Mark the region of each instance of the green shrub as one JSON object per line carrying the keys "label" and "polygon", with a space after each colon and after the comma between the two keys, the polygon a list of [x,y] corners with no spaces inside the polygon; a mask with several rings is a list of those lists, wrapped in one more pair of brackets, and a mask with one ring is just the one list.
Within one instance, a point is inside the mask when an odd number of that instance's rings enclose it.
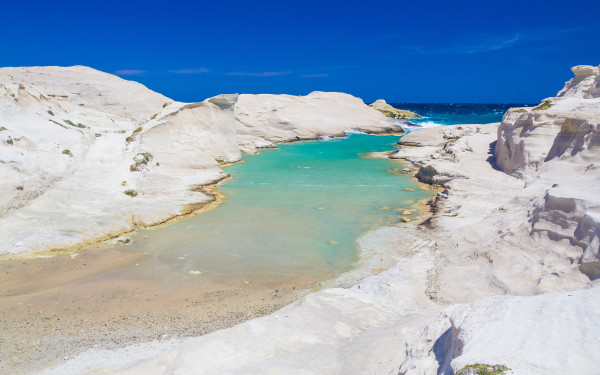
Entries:
{"label": "green shrub", "polygon": [[100,137],[103,135],[100,133],[95,133],[95,137]]}
{"label": "green shrub", "polygon": [[52,116],[54,116],[54,114],[52,110],[49,110],[46,112]]}
{"label": "green shrub", "polygon": [[132,197],[136,197],[138,194],[135,190],[131,189],[128,189],[123,192],[124,194],[129,196]]}
{"label": "green shrub", "polygon": [[556,183],[551,186],[554,188],[558,186],[559,185]]}
{"label": "green shrub", "polygon": [[0,131],[8,130],[4,127],[2,126],[0,126],[0,127]]}
{"label": "green shrub", "polygon": [[70,150],[68,149],[66,149],[62,151],[62,154],[65,154],[72,157],[72,154]]}
{"label": "green shrub", "polygon": [[50,119],[49,120],[49,121],[66,129],[67,128],[66,126],[62,124],[57,121]]}
{"label": "green shrub", "polygon": [[477,363],[469,365],[464,367],[455,374],[457,375],[503,375],[510,369],[503,365],[492,365],[486,364]]}
{"label": "green shrub", "polygon": [[156,118],[158,114],[154,114],[151,118],[152,120]]}
{"label": "green shrub", "polygon": [[63,120],[65,123],[71,126],[81,128],[86,128],[86,126],[80,123],[75,124],[70,120]]}
{"label": "green shrub", "polygon": [[546,100],[547,101],[543,101],[541,104],[534,108],[534,110],[546,110],[550,108],[551,108],[552,104],[550,101]]}

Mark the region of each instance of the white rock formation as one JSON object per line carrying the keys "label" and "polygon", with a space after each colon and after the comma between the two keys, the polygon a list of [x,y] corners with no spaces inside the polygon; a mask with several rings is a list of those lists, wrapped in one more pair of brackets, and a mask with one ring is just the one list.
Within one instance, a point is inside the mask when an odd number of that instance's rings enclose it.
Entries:
{"label": "white rock formation", "polygon": [[574,260],[581,265],[581,270],[593,279],[600,277],[600,195],[597,190],[600,179],[600,72],[598,67],[586,66],[577,66],[572,69],[575,75],[555,97],[543,100],[546,105],[530,109],[513,109],[506,114],[498,131],[498,139],[495,149],[498,165],[506,172],[523,178],[528,183],[528,190],[538,192],[531,211],[532,232],[540,233],[558,241],[564,240],[583,250]]}
{"label": "white rock formation", "polygon": [[400,374],[454,374],[467,365],[477,363],[508,365],[512,375],[582,374],[593,374],[597,372],[597,359],[600,355],[600,348],[595,344],[600,318],[600,294],[597,289],[539,295],[530,297],[503,296],[486,298],[472,303],[449,308],[443,316],[421,333],[420,342],[411,348],[409,357],[400,368]]}
{"label": "white rock formation", "polygon": [[362,100],[345,93],[327,92],[313,92],[306,96],[276,95],[268,94],[252,95],[244,94],[240,95],[235,108],[235,113],[237,124],[237,131],[239,136],[257,136],[272,142],[280,142],[307,139],[315,139],[322,135],[331,135],[344,136],[347,130],[357,130],[369,133],[379,133],[384,131],[395,132],[403,132],[402,127],[387,122],[387,118],[379,112],[365,105]]}
{"label": "white rock formation", "polygon": [[369,107],[373,108],[379,111],[387,117],[402,119],[420,118],[423,117],[411,111],[398,109],[390,105],[383,99],[379,99],[369,105]]}
{"label": "white rock formation", "polygon": [[[449,307],[439,320],[429,325],[408,350],[408,356],[400,370],[400,374],[452,374],[466,365],[474,363],[505,364],[516,374],[559,374],[566,373],[593,374],[597,372],[595,360],[599,354],[591,343],[600,331],[597,312],[600,295],[599,289],[572,291],[577,288],[596,285],[600,273],[598,233],[600,213],[600,195],[596,187],[600,179],[600,171],[594,167],[600,163],[599,130],[600,120],[600,101],[598,97],[598,68],[578,66],[573,69],[575,76],[556,97],[546,99],[536,108],[509,109],[498,129],[494,150],[497,164],[503,171],[518,178],[525,184],[495,210],[485,215],[474,227],[478,234],[463,230],[456,234],[481,248],[473,254],[489,259],[491,275],[487,287],[497,287],[501,294],[535,294],[567,289],[571,291],[532,297],[499,297],[486,299],[457,307]],[[434,181],[450,174],[446,163],[427,162],[422,169],[427,169],[429,178]],[[450,190],[444,206],[451,206],[456,195],[456,179],[446,185]],[[496,197],[489,196],[490,203],[505,195],[502,190],[505,184],[497,183]],[[458,246],[468,248],[468,244],[458,242]],[[479,275],[469,272],[470,279]],[[480,203],[470,199],[469,205]],[[510,282],[510,276],[520,284]]]}
{"label": "white rock formation", "polygon": [[[177,343],[156,344],[149,352],[146,346],[133,346],[114,351],[90,350],[45,374],[82,373],[104,367],[103,372],[131,374],[198,373],[250,374],[263,373],[341,374],[346,373],[403,374],[453,374],[465,365],[481,362],[507,365],[514,374],[596,374],[599,352],[594,342],[600,334],[600,289],[595,266],[598,258],[598,175],[597,108],[595,68],[575,68],[576,76],[547,109],[510,110],[502,124],[458,126],[425,129],[408,134],[400,142],[406,145],[392,156],[407,159],[420,169],[419,178],[444,186],[433,205],[436,213],[423,227],[412,224],[378,230],[362,240],[361,247],[396,254],[396,265],[349,288],[332,288],[315,293],[267,317],[252,320],[229,329]],[[587,125],[577,126],[569,118],[584,121]],[[583,137],[562,137],[583,132]],[[559,151],[550,151],[559,144]]]}
{"label": "white rock formation", "polygon": [[351,95],[336,93],[314,93],[304,97],[281,95],[242,95],[236,108],[237,95],[222,95],[197,103],[179,103],[150,90],[140,84],[86,67],[69,67],[0,68],[0,254],[34,252],[82,245],[133,230],[136,225],[151,225],[188,212],[213,199],[196,188],[219,180],[226,176],[219,163],[239,161],[241,152],[255,153],[257,148],[274,146],[273,142],[342,134],[344,130],[358,129],[375,132],[403,130],[398,126],[385,123],[385,117]]}
{"label": "white rock formation", "polygon": [[[225,177],[216,160],[231,161],[239,160],[240,155],[235,138],[235,123],[233,113],[234,97],[219,97],[193,104],[173,103],[170,99],[149,90],[142,85],[85,67],[33,67],[29,68],[4,68],[0,71],[0,122],[5,130],[1,131],[0,163],[0,228],[0,253],[31,252],[78,245],[97,240],[112,234],[132,230],[135,225],[147,225],[160,222],[185,212],[187,205],[195,205],[212,199],[203,193],[191,191],[196,186]],[[136,198],[123,194],[130,189]]]}

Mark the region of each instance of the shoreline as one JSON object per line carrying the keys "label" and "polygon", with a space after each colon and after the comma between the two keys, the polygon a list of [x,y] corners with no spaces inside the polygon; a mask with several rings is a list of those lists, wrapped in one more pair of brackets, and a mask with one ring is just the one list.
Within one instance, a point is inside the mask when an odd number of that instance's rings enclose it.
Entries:
{"label": "shoreline", "polygon": [[[207,347],[220,342],[217,337],[239,337],[241,342],[245,342],[248,324],[282,325],[287,328],[286,322],[278,320],[280,316],[290,317],[294,332],[302,327],[312,333],[313,329],[305,325],[306,310],[313,311],[315,303],[328,305],[341,303],[346,306],[352,299],[359,298],[352,304],[359,304],[354,308],[347,307],[338,313],[331,310],[332,318],[353,326],[365,318],[357,315],[366,308],[373,309],[374,316],[366,321],[389,324],[393,321],[411,321],[411,332],[416,332],[429,322],[435,319],[442,309],[433,301],[436,293],[432,286],[431,262],[422,257],[436,249],[436,236],[432,236],[439,228],[436,223],[430,223],[437,215],[433,208],[436,204],[437,194],[414,204],[422,206],[420,218],[407,223],[381,227],[365,234],[359,238],[360,257],[353,269],[323,283],[324,288],[319,291],[306,294],[302,298],[271,314],[233,327],[228,330],[216,332],[212,334],[183,340],[177,347],[191,347],[192,343],[207,343]],[[411,168],[410,175],[422,187],[439,192],[440,188],[419,180],[416,176],[418,169],[417,164],[407,158],[400,161]],[[111,364],[106,356],[113,352],[94,350],[85,355],[103,359],[100,363]],[[327,328],[324,332],[316,333],[319,337],[329,335],[336,341],[340,335]],[[411,289],[423,290],[424,301],[420,296],[418,304],[411,301],[415,296]],[[382,344],[387,338],[373,339],[373,345]],[[396,363],[402,362],[403,357],[400,352],[395,354]],[[408,292],[402,304],[396,299]],[[405,274],[409,277],[398,279],[399,268],[401,274]],[[376,292],[380,285],[388,285],[380,292]],[[389,290],[395,290],[401,293],[389,295]],[[390,347],[379,347],[389,354]],[[273,335],[278,335],[279,329],[274,329]],[[137,352],[136,355],[147,357],[144,353]],[[48,369],[47,374],[59,373]],[[424,310],[415,306],[429,306]],[[298,326],[298,320],[293,317],[301,319],[302,323]],[[144,371],[155,372],[146,367]],[[229,338],[223,344],[229,345]],[[388,155],[397,151],[388,151]],[[120,367],[109,367],[113,370]],[[393,296],[392,301],[387,300]]]}
{"label": "shoreline", "polygon": [[[134,227],[128,230],[113,233],[102,236],[100,240],[92,239],[81,244],[70,246],[35,252],[15,253],[17,254],[8,253],[0,254],[0,262],[5,261],[28,259],[46,258],[66,254],[75,254],[81,251],[98,246],[111,246],[121,238],[126,239],[140,230],[153,230],[169,224],[196,216],[209,211],[219,206],[226,198],[224,195],[214,191],[220,183],[228,180],[231,176],[226,176],[216,182],[212,182],[205,185],[200,185],[194,190],[200,192],[210,197],[208,202],[187,205],[182,208],[183,213],[167,218],[166,220],[154,223],[148,226],[139,225],[134,223]],[[186,207],[190,208],[189,212],[186,212]]]}
{"label": "shoreline", "polygon": [[[348,272],[337,280],[354,279],[352,283],[340,283],[309,294],[271,314],[213,333],[166,344],[157,343],[149,349],[134,345],[116,351],[91,349],[74,360],[42,373],[47,375],[65,372],[84,373],[86,366],[103,364],[109,372],[134,375],[161,374],[158,368],[169,369],[201,368],[206,373],[218,373],[226,370],[253,373],[265,368],[281,372],[302,368],[308,373],[386,373],[415,374],[430,368],[434,373],[440,363],[434,358],[433,345],[443,339],[456,318],[451,314],[489,303],[508,303],[514,298],[524,298],[524,303],[537,300],[527,297],[501,296],[507,294],[528,296],[533,293],[517,289],[540,283],[537,279],[516,279],[510,267],[516,262],[527,262],[531,256],[520,252],[509,242],[495,244],[499,238],[494,226],[476,221],[496,219],[513,220],[521,211],[503,208],[524,188],[521,181],[493,168],[488,159],[489,144],[494,140],[498,124],[436,127],[410,137],[416,144],[391,152],[390,157],[410,163],[423,184],[440,185],[445,189],[426,203],[431,209],[431,215],[418,225],[412,223],[378,229],[360,238],[360,249],[367,254],[365,264],[385,266],[369,275]],[[489,281],[490,267],[500,277],[504,271],[510,279],[509,291],[498,288],[498,281]],[[457,142],[467,142],[468,147],[459,148],[458,159],[448,148]],[[522,231],[526,228],[517,220],[509,230]],[[494,359],[477,357],[476,361],[495,363]],[[554,292],[562,290],[552,285],[547,291]],[[433,134],[436,146],[427,145]],[[461,133],[459,139],[445,131]],[[571,291],[568,295],[579,296],[579,291]],[[512,338],[516,332],[505,330]],[[470,275],[468,282],[460,275]],[[505,246],[511,249],[506,255]],[[391,255],[388,261],[383,255]],[[572,286],[565,290],[578,289]]]}
{"label": "shoreline", "polygon": [[[343,372],[345,360],[356,364],[349,372],[358,373],[369,371],[377,373],[395,373],[407,355],[401,349],[426,326],[436,321],[440,313],[454,301],[449,301],[442,291],[443,281],[439,267],[445,262],[440,250],[453,246],[453,233],[439,223],[439,218],[446,214],[443,210],[435,211],[439,203],[439,193],[421,204],[431,208],[429,215],[421,221],[380,228],[364,235],[359,240],[362,257],[360,266],[370,267],[374,272],[362,275],[357,268],[342,275],[325,289],[312,293],[272,314],[212,334],[184,340],[169,352],[177,353],[177,362],[171,362],[172,354],[164,356],[141,352],[134,346],[126,349],[133,360],[117,359],[116,352],[93,350],[85,354],[86,359],[45,373],[52,374],[61,369],[76,369],[79,363],[101,363],[113,366],[110,371],[119,369],[125,374],[155,374],[158,363],[175,368],[183,366],[202,366],[207,373],[222,371],[226,356],[236,356],[236,367],[247,372],[258,371],[270,357],[286,358],[285,362],[290,364],[284,369],[304,368],[307,364],[318,374],[325,362],[332,373]],[[330,350],[331,344],[345,352],[339,362],[332,361]],[[412,178],[416,178],[418,161],[410,156],[402,160],[412,166]],[[256,340],[260,343],[273,340],[282,345],[275,348],[249,345]],[[224,349],[215,359],[209,355],[214,344]],[[269,330],[269,334],[257,336],[254,326]],[[313,358],[309,365],[303,360],[307,355]],[[135,359],[142,360],[139,364],[128,365]],[[416,155],[421,147],[410,148]],[[376,353],[368,351],[367,347],[376,348]],[[363,359],[360,364],[355,362],[358,357]],[[310,337],[307,342],[302,341],[304,336]],[[425,187],[430,184],[420,181]]]}
{"label": "shoreline", "polygon": [[[51,248],[53,249],[38,251],[30,251],[19,253],[0,253],[0,261],[4,260],[19,259],[32,259],[51,256],[55,254],[70,253],[74,253],[88,248],[105,244],[110,246],[110,242],[116,240],[120,237],[126,237],[131,235],[140,229],[148,230],[153,229],[202,214],[211,210],[221,204],[226,197],[218,192],[213,193],[220,183],[225,182],[232,177],[226,173],[226,175],[216,180],[210,181],[204,184],[200,184],[190,190],[192,191],[201,192],[209,197],[209,201],[200,203],[192,203],[184,205],[180,210],[182,213],[172,215],[162,220],[157,221],[148,225],[142,225],[138,223],[132,222],[133,227],[125,230],[110,233],[100,236],[91,238],[80,243],[70,246]],[[323,141],[322,136],[336,137],[339,135],[319,135],[312,138],[288,140],[273,143],[276,145],[310,141]],[[357,130],[370,135],[397,136],[407,134],[406,132],[399,133],[390,129],[384,129],[380,132],[371,130],[367,131]],[[219,163],[220,167],[225,168],[245,161],[241,159],[235,162]],[[276,147],[257,147],[257,154],[261,148],[278,148]],[[342,133],[347,137],[348,132]],[[347,132],[355,131],[353,128]]]}
{"label": "shoreline", "polygon": [[[320,279],[315,282],[288,281],[282,280],[273,283],[268,282],[260,291],[256,289],[253,293],[254,297],[247,297],[252,299],[252,308],[245,307],[241,308],[234,307],[229,313],[224,313],[209,323],[191,324],[193,317],[186,313],[185,309],[181,314],[186,320],[184,325],[164,330],[158,336],[152,332],[140,328],[133,338],[127,338],[129,330],[126,324],[117,323],[110,314],[105,318],[94,320],[98,323],[112,320],[110,332],[114,328],[118,334],[114,340],[110,338],[89,338],[85,341],[91,342],[93,346],[85,345],[79,345],[85,349],[98,346],[110,349],[147,342],[158,339],[162,341],[161,337],[166,336],[170,339],[184,339],[188,337],[195,337],[236,325],[243,321],[270,314],[300,299],[308,293],[323,289],[334,284],[354,285],[361,279],[380,271],[388,266],[391,258],[390,254],[378,254],[378,263],[371,263],[369,258],[375,258],[374,254],[365,254],[360,245],[358,251],[360,252],[352,270]],[[89,271],[97,268],[100,274],[119,272],[135,275],[135,268],[130,267],[133,261],[126,264],[110,270],[104,266],[100,267],[100,263],[104,264],[112,259],[117,261],[123,257],[118,255],[121,251],[112,249],[113,239],[81,248],[73,249],[64,249],[52,252],[49,258],[46,253],[26,254],[30,257],[19,257],[0,258],[4,265],[10,264],[14,266],[21,263],[18,270],[23,276],[24,282],[31,273],[40,273],[51,274],[53,265],[68,269],[85,266]],[[181,216],[145,229],[155,230],[162,226],[200,214],[217,207],[226,198],[214,189],[218,188],[218,183],[198,187],[207,193],[213,194],[214,200],[205,204],[200,208],[185,216]],[[224,293],[219,301],[219,304],[227,303],[231,305],[236,300],[240,300],[238,292],[229,286],[212,282],[204,286],[216,293]],[[11,323],[7,316],[11,315],[9,306],[14,302],[14,298],[10,298],[4,302],[5,317],[4,322],[6,327],[19,326],[18,322],[23,320],[35,322],[38,317],[32,312],[18,316],[17,321]],[[65,312],[51,316],[61,316],[64,325],[70,323],[87,331],[92,323],[81,324],[72,320],[78,317],[65,318]],[[55,288],[41,285],[45,283],[40,282],[38,287],[30,286],[31,290],[42,290],[34,294],[46,295]],[[419,216],[413,220],[413,224],[421,220],[425,212],[420,206],[424,206],[427,200],[410,205],[419,209]],[[384,226],[365,233],[357,241],[357,247],[364,237],[372,236],[374,232],[388,228]],[[127,256],[142,264],[144,256],[140,254]],[[267,295],[277,299],[275,304],[257,301],[264,300]],[[30,305],[29,311],[36,305],[33,299],[24,298],[27,302],[22,302]],[[198,325],[204,328],[197,328],[191,331],[182,329],[185,326]],[[136,226],[136,230],[116,237],[125,239],[140,228]],[[52,355],[63,356],[47,346],[46,351]],[[18,338],[20,333],[27,330],[22,327],[11,335]],[[151,321],[158,322],[165,319],[154,316]],[[237,316],[241,313],[245,314],[243,318],[231,318],[232,314]],[[82,275],[74,278],[89,279],[90,276]],[[70,357],[82,351],[80,349],[70,353]],[[71,294],[73,292],[63,288],[63,293]],[[13,329],[4,329],[6,335],[10,333]],[[42,305],[37,306],[41,312],[45,310]],[[52,341],[57,339],[61,336],[51,336]],[[219,182],[226,181],[230,177],[226,177]],[[70,335],[66,335],[64,339],[71,339]],[[170,306],[179,305],[174,301]],[[145,304],[138,302],[138,307]],[[242,290],[248,286],[241,285]],[[188,294],[193,297],[193,291]],[[13,273],[17,269],[8,271]],[[20,283],[13,282],[13,286]],[[42,365],[38,370],[46,367]],[[125,272],[126,268],[132,271]],[[35,263],[27,265],[30,261]],[[309,141],[321,141],[319,139]],[[119,330],[117,326],[123,326]],[[8,350],[5,354],[11,354]],[[268,287],[269,283],[274,286]],[[276,291],[273,296],[272,290]],[[132,318],[127,318],[128,322]],[[100,290],[104,287],[99,286]],[[44,315],[44,319],[48,316]],[[63,351],[67,349],[63,347]]]}

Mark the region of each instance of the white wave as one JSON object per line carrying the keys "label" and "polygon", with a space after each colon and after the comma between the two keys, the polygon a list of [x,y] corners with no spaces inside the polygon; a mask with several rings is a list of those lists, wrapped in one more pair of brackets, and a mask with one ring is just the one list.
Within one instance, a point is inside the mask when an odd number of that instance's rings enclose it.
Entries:
{"label": "white wave", "polygon": [[[335,137],[325,135],[319,136],[318,140],[319,139],[321,141],[331,141],[343,139],[347,139],[347,135],[343,137]],[[345,133],[348,134],[348,132]]]}
{"label": "white wave", "polygon": [[403,127],[407,132],[425,128],[429,128],[443,126],[445,125],[431,121],[424,121],[424,122],[408,124],[404,124]]}
{"label": "white wave", "polygon": [[348,135],[349,134],[367,134],[369,133],[365,133],[365,132],[354,129],[350,129],[352,130],[348,130],[344,132]]}

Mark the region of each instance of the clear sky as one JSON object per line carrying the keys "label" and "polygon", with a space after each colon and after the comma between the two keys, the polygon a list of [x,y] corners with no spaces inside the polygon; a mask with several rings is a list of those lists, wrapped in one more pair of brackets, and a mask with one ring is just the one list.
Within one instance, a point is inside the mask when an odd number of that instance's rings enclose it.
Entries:
{"label": "clear sky", "polygon": [[439,1],[339,1],[335,0],[273,1],[250,0],[208,1],[112,1],[38,1],[4,0],[0,12],[0,66],[52,65],[86,65],[137,81],[176,100],[197,101],[221,93],[273,93],[306,94],[315,90],[348,92],[369,101],[382,97],[391,102],[537,102],[543,98],[554,95],[571,76],[570,67],[581,64],[600,65],[600,0],[492,1],[449,0]]}

